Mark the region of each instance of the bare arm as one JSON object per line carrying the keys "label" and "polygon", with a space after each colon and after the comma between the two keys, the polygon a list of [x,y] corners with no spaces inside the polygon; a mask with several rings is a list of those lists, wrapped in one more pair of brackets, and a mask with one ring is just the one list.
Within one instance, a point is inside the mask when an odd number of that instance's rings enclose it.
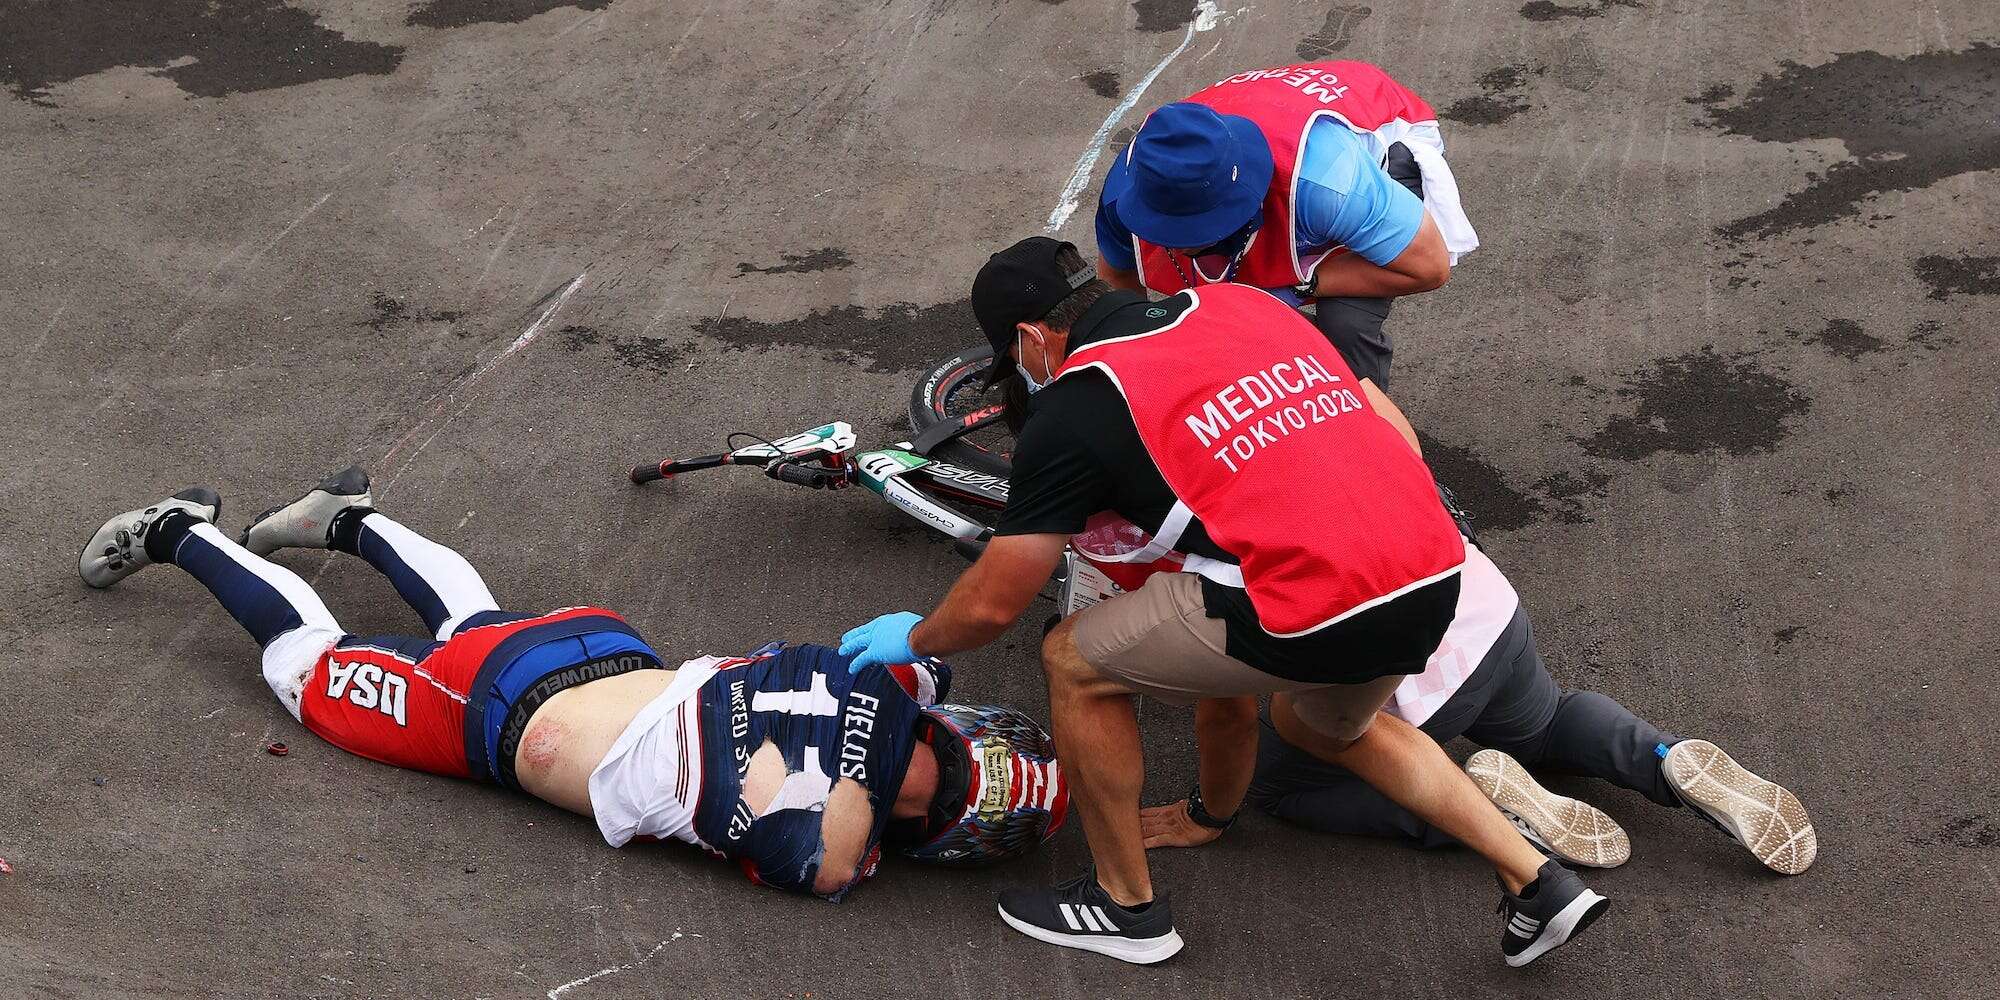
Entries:
{"label": "bare arm", "polygon": [[1056,568],[1068,539],[1060,534],[1001,535],[990,540],[978,561],[959,579],[940,606],[910,633],[910,649],[922,656],[943,656],[983,646],[999,636],[1021,616]]}
{"label": "bare arm", "polygon": [[1450,274],[1450,256],[1436,223],[1426,210],[1417,236],[1399,255],[1385,266],[1378,266],[1354,253],[1335,254],[1322,261],[1314,273],[1318,297],[1393,297],[1432,290],[1445,284]]}
{"label": "bare arm", "polygon": [[1097,264],[1097,276],[1116,289],[1139,292],[1143,292],[1144,288],[1137,270],[1127,270],[1113,267],[1100,258]]}
{"label": "bare arm", "polygon": [[[1258,742],[1257,703],[1255,696],[1202,699],[1196,703],[1195,729],[1199,754],[1198,780],[1205,811],[1214,817],[1230,817],[1241,809],[1254,772]],[[1193,821],[1187,798],[1169,804],[1141,809],[1141,831],[1144,847],[1196,847],[1215,841],[1223,832]]]}
{"label": "bare arm", "polygon": [[1413,427],[1397,405],[1369,378],[1361,378],[1361,387],[1371,407],[1384,419],[1397,429],[1416,453],[1421,457],[1422,450]]}

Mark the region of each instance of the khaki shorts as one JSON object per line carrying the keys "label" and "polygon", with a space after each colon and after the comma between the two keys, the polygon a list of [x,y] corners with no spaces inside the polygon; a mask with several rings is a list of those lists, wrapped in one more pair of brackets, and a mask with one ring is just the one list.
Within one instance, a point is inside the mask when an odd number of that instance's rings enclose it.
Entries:
{"label": "khaki shorts", "polygon": [[1275,677],[1227,655],[1225,623],[1207,615],[1199,577],[1189,573],[1156,573],[1136,592],[1121,595],[1080,612],[1075,618],[1074,638],[1080,654],[1098,673],[1138,693],[1181,705],[1205,698],[1292,692],[1297,716],[1310,728],[1334,740],[1351,741],[1363,735],[1406,675],[1394,674],[1358,684],[1325,684]]}

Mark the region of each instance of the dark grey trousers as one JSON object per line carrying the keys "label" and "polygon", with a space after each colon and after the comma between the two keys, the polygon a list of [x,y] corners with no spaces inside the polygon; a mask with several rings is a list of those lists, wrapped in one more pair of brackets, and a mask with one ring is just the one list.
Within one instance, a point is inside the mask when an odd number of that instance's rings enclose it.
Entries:
{"label": "dark grey trousers", "polygon": [[[1600,778],[1640,793],[1661,805],[1681,804],[1666,782],[1660,764],[1664,748],[1678,741],[1600,693],[1562,690],[1539,657],[1524,610],[1518,613],[1466,683],[1421,728],[1441,744],[1462,735],[1478,746],[1505,751],[1532,771],[1574,774]],[[1326,763],[1284,741],[1266,719],[1262,728],[1256,771],[1247,801],[1284,820],[1324,832],[1397,838],[1428,847],[1455,843],[1348,771]]]}

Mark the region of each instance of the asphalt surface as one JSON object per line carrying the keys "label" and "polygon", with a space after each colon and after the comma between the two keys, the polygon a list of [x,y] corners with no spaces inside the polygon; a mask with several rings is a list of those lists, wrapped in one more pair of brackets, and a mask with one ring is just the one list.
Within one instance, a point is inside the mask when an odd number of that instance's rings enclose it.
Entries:
{"label": "asphalt surface", "polygon": [[[2000,792],[1995,792],[1996,446],[2000,8],[1978,1],[1769,5],[1675,0],[1302,4],[1249,0],[1215,22],[1169,0],[730,4],[434,0],[0,1],[0,450],[0,859],[0,995],[29,997],[1438,996],[1989,997],[2000,956]],[[229,526],[351,460],[373,468],[386,510],[468,553],[513,608],[593,602],[623,609],[669,655],[740,651],[772,638],[824,641],[881,610],[931,607],[961,565],[918,526],[861,495],[815,495],[728,470],[659,490],[625,485],[629,463],[846,417],[870,440],[893,439],[916,368],[975,339],[964,302],[972,271],[990,250],[1041,230],[1106,117],[1178,46],[1133,115],[1241,69],[1327,55],[1380,62],[1442,109],[1451,159],[1484,244],[1440,291],[1398,305],[1393,389],[1524,595],[1557,676],[1613,695],[1674,731],[1711,738],[1809,803],[1823,847],[1809,874],[1779,880],[1689,815],[1574,781],[1632,832],[1634,861],[1591,879],[1615,907],[1585,938],[1525,972],[1500,964],[1492,878],[1470,855],[1308,835],[1253,817],[1210,848],[1154,856],[1190,949],[1150,969],[1030,943],[993,916],[997,888],[1073,874],[1086,857],[1078,832],[1003,870],[947,875],[896,862],[841,907],[750,887],[730,867],[680,847],[607,850],[589,823],[491,789],[382,768],[313,741],[268,696],[246,637],[187,578],[156,569],[100,594],[75,579],[74,552],[104,516],[197,482],[223,491]],[[356,562],[289,556],[353,629],[414,629],[388,587]],[[1031,630],[959,660],[961,694],[1046,710]],[[1177,795],[1194,767],[1186,712],[1144,707],[1153,800]],[[1094,176],[1062,232],[1087,247]]]}

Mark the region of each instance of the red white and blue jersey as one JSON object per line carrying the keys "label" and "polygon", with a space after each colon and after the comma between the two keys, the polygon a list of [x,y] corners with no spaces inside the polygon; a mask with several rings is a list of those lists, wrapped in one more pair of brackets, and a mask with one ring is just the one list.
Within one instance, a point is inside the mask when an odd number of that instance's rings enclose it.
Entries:
{"label": "red white and blue jersey", "polygon": [[[683,663],[673,684],[640,712],[590,776],[592,811],[607,842],[617,847],[635,838],[677,839],[703,846],[735,861],[757,882],[810,892],[820,859],[822,810],[838,780],[855,780],[867,790],[874,819],[860,877],[871,875],[879,856],[879,842],[914,750],[918,714],[948,687],[948,667],[932,663],[848,672],[846,658],[823,646],[785,646],[738,658],[706,658]],[[776,797],[757,815],[743,802],[742,783],[752,755],[768,743],[782,753],[788,774]]]}

